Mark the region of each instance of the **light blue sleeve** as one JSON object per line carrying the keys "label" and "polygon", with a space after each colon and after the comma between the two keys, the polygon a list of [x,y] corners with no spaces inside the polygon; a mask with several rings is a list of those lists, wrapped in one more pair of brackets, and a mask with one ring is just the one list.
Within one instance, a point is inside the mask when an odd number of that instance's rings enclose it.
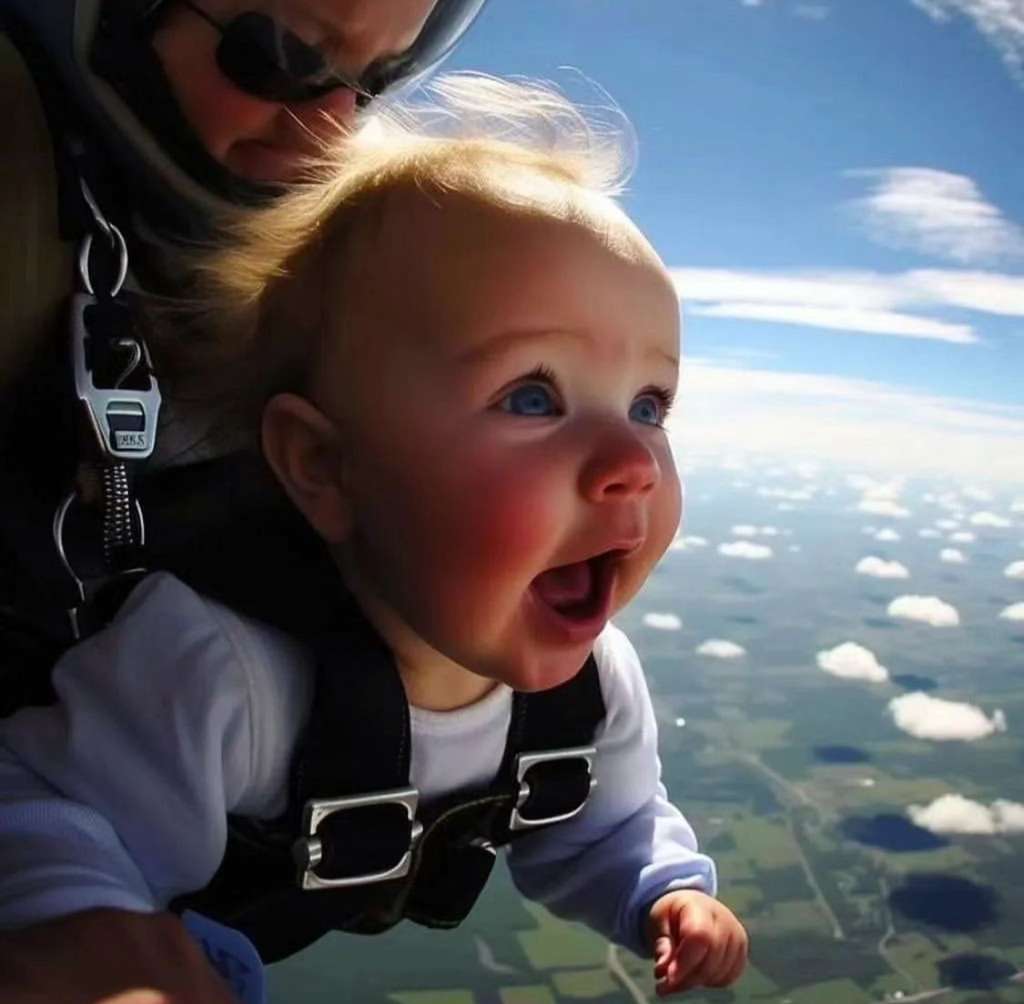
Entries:
{"label": "light blue sleeve", "polygon": [[595,646],[607,716],[597,735],[596,785],[583,812],[574,819],[513,843],[508,857],[513,880],[524,895],[545,905],[557,915],[582,922],[643,956],[649,955],[643,933],[649,904],[665,892],[680,888],[695,888],[714,896],[717,882],[713,860],[699,852],[693,830],[683,815],[668,801],[660,776],[656,725],[650,697],[637,655],[623,632],[609,625]]}
{"label": "light blue sleeve", "polygon": [[168,575],[154,575],[138,585],[113,625],[63,655],[52,675],[59,702],[46,708],[27,708],[0,722],[0,927],[20,926],[91,907],[106,906],[142,910],[162,909],[173,896],[204,885],[219,865],[226,839],[226,812],[248,786],[252,740],[249,684],[234,647],[205,600]]}

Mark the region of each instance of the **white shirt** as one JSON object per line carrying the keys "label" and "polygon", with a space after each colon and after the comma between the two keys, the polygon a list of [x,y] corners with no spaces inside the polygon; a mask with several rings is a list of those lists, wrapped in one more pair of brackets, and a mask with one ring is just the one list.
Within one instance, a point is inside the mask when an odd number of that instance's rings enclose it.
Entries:
{"label": "white shirt", "polygon": [[[0,723],[0,928],[15,927],[98,906],[147,911],[162,909],[177,895],[206,886],[224,855],[228,812],[269,819],[285,810],[291,755],[313,699],[313,668],[303,648],[285,635],[197,594],[171,575],[152,574],[135,589],[112,625],[62,656],[52,675],[59,702],[47,708],[26,708]],[[524,894],[645,954],[641,931],[648,903],[671,888],[691,887],[715,894],[715,865],[697,850],[692,828],[665,796],[657,753],[655,719],[639,661],[625,634],[609,624],[594,646],[607,715],[595,736],[597,784],[580,816],[515,842],[508,857],[513,879]],[[453,790],[490,783],[501,764],[513,692],[501,684],[479,702],[448,713],[411,708],[411,781],[424,803]]]}

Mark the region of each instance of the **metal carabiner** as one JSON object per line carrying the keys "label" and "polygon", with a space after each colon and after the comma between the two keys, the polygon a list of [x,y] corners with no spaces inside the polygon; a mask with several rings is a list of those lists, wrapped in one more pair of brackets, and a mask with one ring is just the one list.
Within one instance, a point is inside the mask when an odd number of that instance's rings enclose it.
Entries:
{"label": "metal carabiner", "polygon": [[[84,178],[79,178],[80,190],[97,228],[106,238],[112,250],[117,253],[118,259],[117,276],[112,287],[107,293],[112,299],[120,293],[126,278],[128,269],[128,254],[126,241],[120,229],[106,219]],[[90,295],[96,295],[89,271],[89,261],[94,235],[90,232],[83,240],[79,254],[78,268],[83,287]]]}
{"label": "metal carabiner", "polygon": [[[55,511],[52,524],[52,536],[59,559],[73,584],[78,597],[78,604],[67,611],[74,640],[80,640],[83,636],[83,626],[79,616],[96,590],[92,587],[95,580],[89,580],[88,586],[72,565],[65,544],[65,529],[69,513],[78,499],[76,492],[70,492],[58,505]],[[138,545],[141,549],[145,544],[145,521],[140,503],[134,498],[134,511],[138,524]],[[122,570],[115,574],[122,575],[140,573],[145,570],[139,567]]]}

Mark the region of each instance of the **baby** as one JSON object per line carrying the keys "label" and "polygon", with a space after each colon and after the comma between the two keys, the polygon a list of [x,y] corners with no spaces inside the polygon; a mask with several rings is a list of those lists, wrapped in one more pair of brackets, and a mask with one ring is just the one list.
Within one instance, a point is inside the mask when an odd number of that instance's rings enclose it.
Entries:
{"label": "baby", "polygon": [[[659,994],[732,983],[746,964],[747,935],[731,911],[715,899],[715,869],[661,785],[654,713],[636,653],[610,619],[635,595],[676,532],[682,496],[664,427],[679,373],[679,306],[671,281],[653,249],[612,200],[604,148],[573,107],[548,91],[484,79],[445,84],[454,120],[475,131],[483,109],[502,125],[502,137],[429,135],[379,123],[358,135],[323,180],[251,220],[202,269],[210,306],[196,326],[208,336],[203,372],[226,373],[245,414],[258,414],[263,454],[287,495],[326,545],[339,576],[337,628],[328,638],[293,639],[201,596],[170,574],[154,574],[137,587],[111,626],[64,656],[53,673],[58,705],[23,710],[0,725],[0,927],[16,927],[98,906],[147,912],[191,904],[237,924],[275,959],[332,927],[380,931],[402,916],[452,927],[473,901],[450,908],[452,862],[509,841],[511,874],[524,894],[652,958]],[[368,809],[397,810],[397,851],[357,834]],[[298,868],[254,906],[250,886],[279,867],[281,846],[298,858]],[[452,798],[487,818],[478,831],[447,826]],[[553,144],[539,148],[509,130],[538,122]],[[516,746],[517,735],[543,719],[549,741]],[[380,762],[395,760],[397,782],[378,782]],[[352,730],[364,745],[354,752],[335,735]],[[304,820],[282,845],[278,830],[301,814]],[[381,696],[393,674],[399,697]],[[185,336],[161,352],[180,355]],[[396,890],[382,907],[378,889]]]}

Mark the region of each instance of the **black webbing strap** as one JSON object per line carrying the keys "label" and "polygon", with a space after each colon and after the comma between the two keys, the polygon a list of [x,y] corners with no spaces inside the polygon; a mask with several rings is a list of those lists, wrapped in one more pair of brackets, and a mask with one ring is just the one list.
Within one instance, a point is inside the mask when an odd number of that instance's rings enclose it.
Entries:
{"label": "black webbing strap", "polygon": [[[88,120],[75,95],[66,89],[31,32],[7,14],[0,21],[24,57],[40,97],[52,138],[57,187],[55,194],[61,239],[82,242],[78,278],[88,293],[72,296],[65,330],[41,343],[22,385],[0,411],[6,498],[0,508],[1,530],[7,549],[17,557],[26,586],[19,585],[10,610],[27,623],[42,629],[58,647],[101,627],[138,577],[142,523],[133,494],[135,459],[136,442],[155,434],[155,410],[139,430],[138,416],[129,413],[141,386],[153,386],[134,304],[121,289],[129,255],[120,227],[124,220],[123,188],[112,175],[107,157],[89,133]],[[100,408],[103,433],[98,439],[81,403],[76,346],[88,372],[119,391],[121,408]]]}
{"label": "black webbing strap", "polygon": [[402,906],[402,913],[414,921],[433,927],[455,927],[466,917],[482,890],[494,862],[495,848],[552,823],[511,830],[513,808],[528,820],[551,819],[573,813],[584,805],[591,787],[591,775],[587,762],[579,757],[541,761],[525,773],[529,794],[523,802],[517,768],[519,755],[555,752],[589,746],[606,713],[596,661],[591,655],[578,674],[553,690],[515,694],[502,764],[490,787],[474,799],[460,794],[440,801],[423,814],[424,830],[416,853],[416,877]]}
{"label": "black webbing strap", "polygon": [[[347,596],[334,629],[313,646],[317,659],[317,677],[313,710],[292,763],[292,793],[290,813],[297,834],[306,829],[301,813],[311,800],[335,800],[348,796],[376,795],[409,788],[411,737],[408,703],[391,652]],[[325,879],[384,871],[411,848],[413,827],[407,811],[400,803],[383,801],[332,812],[316,833],[323,845],[324,858],[315,871]]]}
{"label": "black webbing strap", "polygon": [[[504,757],[498,776],[498,784],[514,786],[517,754],[585,746],[592,743],[595,729],[604,717],[605,709],[596,662],[592,654],[578,674],[556,688],[534,694],[515,693],[513,701],[513,711]],[[579,795],[581,802],[589,789],[589,778],[584,782],[578,761],[556,761],[542,771],[534,766],[526,778],[532,781],[529,799],[522,808],[525,816],[550,816],[563,799],[560,793],[568,785],[574,789],[569,798]]]}

